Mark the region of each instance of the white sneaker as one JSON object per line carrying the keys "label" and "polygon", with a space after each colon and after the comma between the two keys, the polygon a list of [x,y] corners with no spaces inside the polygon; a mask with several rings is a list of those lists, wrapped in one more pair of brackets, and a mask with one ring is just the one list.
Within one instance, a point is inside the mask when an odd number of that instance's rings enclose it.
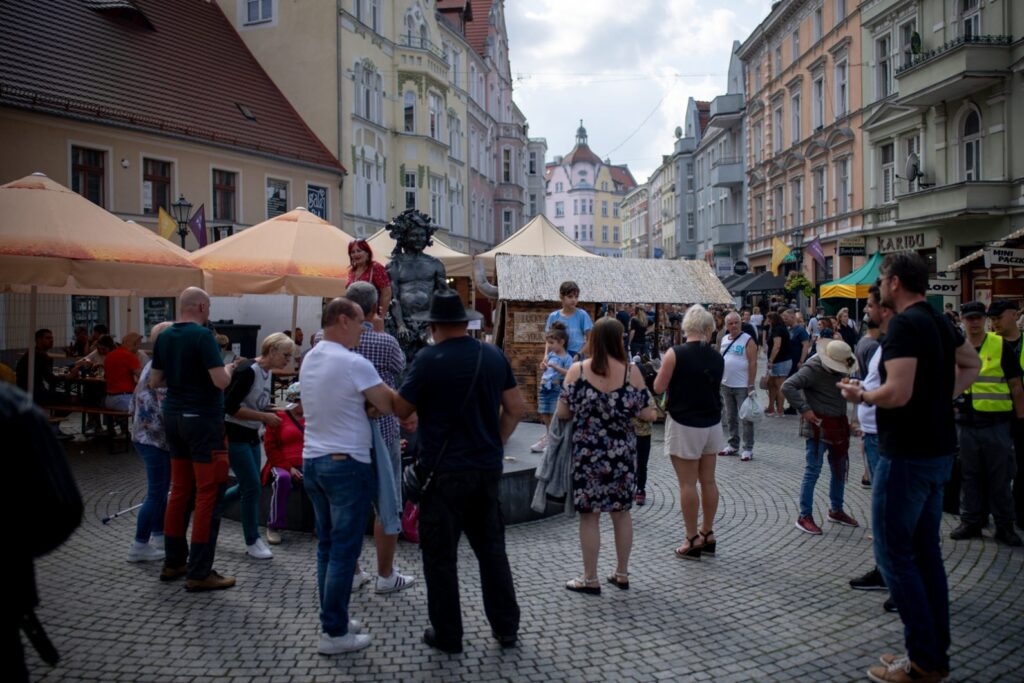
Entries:
{"label": "white sneaker", "polygon": [[546,433],[541,439],[534,444],[530,448],[531,452],[537,453],[544,452],[547,446],[548,440],[548,436]]}
{"label": "white sneaker", "polygon": [[366,634],[358,634],[351,631],[345,635],[337,637],[332,637],[325,633],[321,634],[318,646],[318,653],[325,655],[332,655],[352,652],[360,650],[370,645],[371,637]]}
{"label": "white sneaker", "polygon": [[164,549],[153,548],[150,544],[142,544],[134,541],[127,557],[127,562],[146,562],[166,559]]}
{"label": "white sneaker", "polygon": [[258,538],[254,543],[246,546],[246,550],[247,554],[256,559],[270,559],[274,556],[269,547],[265,545],[262,539]]}
{"label": "white sneaker", "polygon": [[165,550],[165,538],[163,534],[155,534],[155,533],[151,535],[150,542],[151,546],[160,550]]}
{"label": "white sneaker", "polygon": [[396,592],[403,590],[411,586],[415,581],[415,577],[400,574],[398,570],[394,569],[390,577],[377,577],[375,585],[375,592],[379,594],[384,594]]}
{"label": "white sneaker", "polygon": [[738,451],[739,450],[731,446],[728,446],[717,453],[720,456],[732,456],[737,454]]}
{"label": "white sneaker", "polygon": [[364,571],[361,571],[353,576],[352,592],[354,592],[372,580],[372,578],[370,574]]}
{"label": "white sneaker", "polygon": [[361,622],[355,619],[350,619],[348,633],[351,634],[360,634],[362,631],[362,627]]}
{"label": "white sneaker", "polygon": [[752,458],[752,450],[743,450],[739,458],[743,461],[750,461]]}

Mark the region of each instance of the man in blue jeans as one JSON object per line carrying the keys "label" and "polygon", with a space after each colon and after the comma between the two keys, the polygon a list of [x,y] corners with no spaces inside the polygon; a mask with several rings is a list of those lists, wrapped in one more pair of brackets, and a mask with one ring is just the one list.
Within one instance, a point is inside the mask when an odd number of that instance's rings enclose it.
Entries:
{"label": "man in blue jeans", "polygon": [[952,400],[974,382],[980,368],[980,359],[948,319],[925,302],[929,266],[917,252],[890,253],[882,262],[879,283],[882,303],[890,304],[899,314],[890,322],[882,347],[879,388],[865,391],[859,384],[839,384],[847,401],[877,406],[880,459],[874,473],[872,511],[876,560],[905,626],[906,654],[882,654],[882,665],[869,668],[867,677],[876,682],[943,681],[949,674],[950,629],[947,581],[939,541],[943,491],[950,474],[957,445]]}
{"label": "man in blue jeans", "polygon": [[314,509],[318,542],[317,573],[322,631],[318,647],[320,654],[331,655],[359,650],[370,644],[370,635],[360,634],[361,624],[349,619],[348,608],[354,572],[361,548],[375,482],[371,461],[372,431],[366,416],[367,402],[381,415],[393,414],[394,393],[382,380],[370,361],[353,351],[360,341],[364,316],[361,308],[349,299],[337,298],[328,304],[323,317],[323,340],[304,356],[300,371],[305,421],[303,456],[304,485]]}

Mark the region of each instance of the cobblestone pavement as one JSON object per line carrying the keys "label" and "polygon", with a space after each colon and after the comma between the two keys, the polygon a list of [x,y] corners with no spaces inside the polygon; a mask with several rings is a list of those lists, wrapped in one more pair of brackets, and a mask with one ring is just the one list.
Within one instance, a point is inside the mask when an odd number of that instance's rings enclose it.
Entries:
{"label": "cobblestone pavement", "polygon": [[[124,562],[135,524],[134,512],[101,525],[102,517],[141,501],[146,486],[141,462],[132,454],[108,455],[103,448],[68,447],[87,505],[85,522],[65,546],[36,563],[42,604],[39,614],[64,658],[55,669],[28,655],[34,680],[268,681],[347,680],[559,680],[582,681],[675,680],[756,681],[769,680],[832,681],[859,680],[880,653],[902,651],[902,628],[897,616],[882,612],[883,593],[851,592],[846,581],[872,566],[868,529],[826,525],[824,536],[812,537],[793,528],[803,457],[795,417],[766,420],[757,430],[754,461],[719,458],[719,557],[698,562],[678,560],[671,551],[683,538],[677,486],[657,426],[652,451],[648,506],[635,510],[630,591],[607,588],[599,597],[569,593],[562,585],[581,570],[576,521],[561,516],[509,528],[508,548],[522,611],[521,646],[505,652],[493,641],[482,610],[478,570],[465,542],[460,557],[466,652],[456,657],[437,653],[419,642],[427,621],[418,547],[401,542],[397,562],[419,578],[414,588],[384,597],[365,587],[353,597],[352,610],[375,640],[361,653],[327,658],[315,653],[318,630],[314,542],[310,535],[286,532],[271,562],[246,557],[238,522],[224,521],[215,567],[239,579],[236,588],[211,594],[188,594],[179,583],[158,582],[158,565]],[[1024,662],[1024,553],[985,539],[956,543],[944,538],[943,551],[950,580],[954,680],[1020,680]],[[859,456],[853,460],[846,510],[866,526],[869,521],[869,494],[859,486],[862,469]],[[603,520],[602,578],[615,567],[610,522]],[[820,522],[827,510],[827,471],[817,487],[815,514]],[[536,425],[522,425],[514,438],[518,449],[536,439]],[[372,542],[367,541],[362,563],[374,567]],[[954,518],[945,517],[944,536],[954,527]]]}

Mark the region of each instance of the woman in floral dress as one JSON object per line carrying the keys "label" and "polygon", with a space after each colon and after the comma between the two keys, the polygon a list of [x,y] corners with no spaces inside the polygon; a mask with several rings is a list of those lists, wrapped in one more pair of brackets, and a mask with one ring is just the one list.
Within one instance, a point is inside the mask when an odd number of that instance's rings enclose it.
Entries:
{"label": "woman in floral dress", "polygon": [[649,422],[655,418],[656,412],[639,369],[628,362],[623,342],[624,328],[615,318],[604,318],[595,323],[590,336],[590,358],[571,367],[566,377],[556,414],[561,419],[573,419],[573,497],[575,508],[580,514],[580,538],[584,569],[583,575],[567,582],[566,589],[577,592],[599,594],[601,590],[596,571],[600,541],[599,517],[601,512],[609,512],[613,524],[617,561],[616,571],[606,580],[622,590],[629,587],[628,561],[632,543],[632,525],[630,513],[636,491],[636,437],[631,422],[634,416]]}

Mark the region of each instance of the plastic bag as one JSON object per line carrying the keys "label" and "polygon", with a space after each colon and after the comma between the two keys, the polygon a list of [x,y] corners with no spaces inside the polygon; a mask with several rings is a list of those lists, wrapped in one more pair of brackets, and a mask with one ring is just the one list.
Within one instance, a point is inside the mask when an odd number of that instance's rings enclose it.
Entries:
{"label": "plastic bag", "polygon": [[763,410],[752,394],[744,400],[739,409],[738,414],[740,419],[753,423],[757,423],[761,421],[764,416]]}

